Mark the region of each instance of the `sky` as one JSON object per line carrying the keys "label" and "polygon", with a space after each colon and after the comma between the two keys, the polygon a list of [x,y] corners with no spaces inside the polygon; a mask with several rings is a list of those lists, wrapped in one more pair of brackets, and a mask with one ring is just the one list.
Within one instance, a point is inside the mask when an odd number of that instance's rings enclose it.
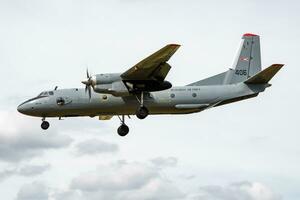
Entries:
{"label": "sky", "polygon": [[[156,200],[168,199],[201,200],[298,200],[300,195],[300,154],[299,106],[300,90],[299,86],[300,18],[300,3],[294,0],[282,1],[236,0],[218,1],[186,0],[112,0],[108,1],[56,0],[0,0],[0,61],[1,77],[0,116],[0,195],[3,200],[75,200],[92,199],[133,200],[137,199]],[[169,62],[172,68],[166,79],[176,86],[188,84],[225,71],[230,68],[242,35],[248,32],[260,35],[263,69],[274,63],[284,63],[284,67],[271,82],[272,86],[256,98],[208,110],[198,114],[151,116],[144,120],[133,118],[127,121],[131,132],[124,138],[118,136],[116,130],[120,123],[117,118],[107,121],[99,121],[95,118],[84,118],[49,119],[50,127],[46,132],[40,129],[41,119],[22,115],[15,110],[19,104],[45,90],[52,90],[56,85],[60,88],[83,87],[80,81],[84,78],[87,66],[92,73],[123,72],[150,54],[169,43],[177,43],[182,45]]]}

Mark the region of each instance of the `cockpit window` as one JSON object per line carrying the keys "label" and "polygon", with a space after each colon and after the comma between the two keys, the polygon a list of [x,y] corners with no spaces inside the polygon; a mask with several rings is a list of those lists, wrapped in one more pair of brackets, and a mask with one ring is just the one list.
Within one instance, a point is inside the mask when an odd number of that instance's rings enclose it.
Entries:
{"label": "cockpit window", "polygon": [[38,95],[38,97],[44,96],[44,97],[55,94],[52,92],[54,91],[51,91],[47,92],[43,92]]}
{"label": "cockpit window", "polygon": [[43,96],[45,96],[44,93],[45,92],[43,92],[39,94],[38,97]]}

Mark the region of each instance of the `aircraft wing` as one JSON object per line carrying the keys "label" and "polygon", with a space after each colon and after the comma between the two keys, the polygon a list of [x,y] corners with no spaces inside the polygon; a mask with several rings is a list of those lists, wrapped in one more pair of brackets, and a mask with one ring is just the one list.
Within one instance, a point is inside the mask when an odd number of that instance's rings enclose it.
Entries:
{"label": "aircraft wing", "polygon": [[167,75],[171,67],[167,62],[180,46],[181,45],[175,44],[169,44],[141,61],[122,74],[121,73],[121,77],[124,79],[122,80],[135,81],[163,81]]}

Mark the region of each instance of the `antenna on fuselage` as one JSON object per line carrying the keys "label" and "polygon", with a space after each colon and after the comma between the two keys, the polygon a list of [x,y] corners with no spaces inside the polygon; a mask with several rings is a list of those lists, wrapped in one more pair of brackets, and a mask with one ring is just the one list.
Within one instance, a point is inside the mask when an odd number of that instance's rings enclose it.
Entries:
{"label": "antenna on fuselage", "polygon": [[54,90],[57,90],[58,86],[55,86]]}

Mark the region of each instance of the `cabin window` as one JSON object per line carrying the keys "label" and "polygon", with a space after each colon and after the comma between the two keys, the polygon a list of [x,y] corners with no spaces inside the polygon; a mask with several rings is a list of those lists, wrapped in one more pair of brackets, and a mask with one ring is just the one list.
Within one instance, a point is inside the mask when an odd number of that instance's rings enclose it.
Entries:
{"label": "cabin window", "polygon": [[193,98],[197,97],[197,94],[196,93],[192,93],[192,97],[195,97]]}
{"label": "cabin window", "polygon": [[102,98],[103,100],[107,100],[108,96],[107,98],[107,95],[103,95]]}
{"label": "cabin window", "polygon": [[53,91],[49,91],[49,95],[54,95],[54,92]]}
{"label": "cabin window", "polygon": [[175,98],[175,94],[173,92],[170,96],[171,98]]}

